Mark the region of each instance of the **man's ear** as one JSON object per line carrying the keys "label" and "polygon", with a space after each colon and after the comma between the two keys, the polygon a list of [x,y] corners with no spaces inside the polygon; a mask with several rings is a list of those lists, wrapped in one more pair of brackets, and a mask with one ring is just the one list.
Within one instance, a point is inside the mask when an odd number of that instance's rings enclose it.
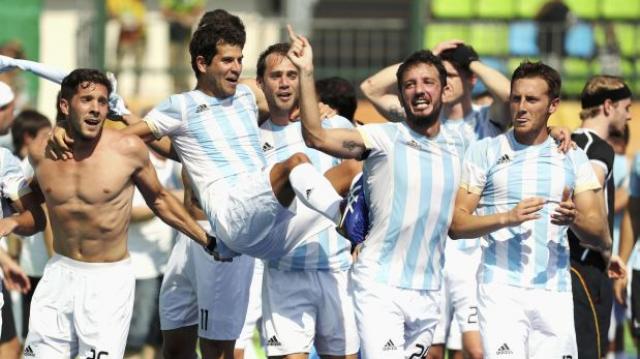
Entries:
{"label": "man's ear", "polygon": [[552,114],[556,111],[558,107],[560,102],[560,98],[559,97],[555,97],[557,98],[552,99],[549,106],[549,113]]}
{"label": "man's ear", "polygon": [[204,73],[206,72],[207,64],[204,57],[200,55],[199,54],[196,58],[196,64],[197,68],[200,73]]}
{"label": "man's ear", "polygon": [[59,102],[59,106],[60,110],[65,116],[69,116],[70,110],[70,104],[68,100],[63,98],[61,98]]}

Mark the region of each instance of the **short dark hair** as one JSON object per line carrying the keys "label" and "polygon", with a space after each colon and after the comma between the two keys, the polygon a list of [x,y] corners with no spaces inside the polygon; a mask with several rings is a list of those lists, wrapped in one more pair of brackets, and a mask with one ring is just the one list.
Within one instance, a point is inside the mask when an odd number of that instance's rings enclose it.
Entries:
{"label": "short dark hair", "polygon": [[398,90],[402,92],[402,80],[404,75],[407,70],[419,64],[428,64],[433,66],[437,69],[442,88],[446,87],[446,71],[441,59],[428,50],[420,50],[415,52],[405,59],[396,72],[397,84]]}
{"label": "short dark hair", "polygon": [[[246,39],[246,35],[244,26],[241,20],[236,16],[230,14],[223,10],[222,10],[201,20],[200,25],[193,35],[189,45],[189,50],[191,57],[191,66],[197,78],[201,76],[197,67],[196,58],[201,55],[205,60],[205,62],[208,66],[217,52],[217,45],[223,43],[230,45],[240,46],[243,49]],[[223,11],[228,15],[222,13]]]}
{"label": "short dark hair", "polygon": [[261,78],[264,76],[266,69],[266,58],[271,54],[278,54],[282,56],[286,56],[290,48],[290,43],[277,43],[270,46],[264,51],[260,55],[257,62],[256,73],[257,71],[257,78]]}
{"label": "short dark hair", "polygon": [[112,85],[104,72],[94,69],[86,69],[82,68],[74,70],[70,73],[62,80],[60,94],[60,98],[71,102],[72,97],[78,92],[78,87],[85,83],[91,83],[104,85],[107,89],[107,97],[112,93]]}
{"label": "short dark hair", "polygon": [[465,67],[456,60],[454,55],[457,48],[453,48],[455,49],[450,49],[442,51],[439,56],[441,60],[449,62],[460,74],[464,74],[465,78],[470,78],[473,74],[469,67]]}
{"label": "short dark hair", "polygon": [[211,11],[207,11],[201,18],[198,24],[197,28],[211,25],[216,26],[225,23],[238,27],[244,31],[244,25],[238,16],[233,15],[223,9],[216,9]]}
{"label": "short dark hair", "polygon": [[352,121],[357,108],[357,102],[355,88],[348,80],[340,77],[331,77],[316,81],[315,86],[319,100],[337,111],[339,115]]}
{"label": "short dark hair", "polygon": [[37,134],[41,129],[53,127],[49,119],[38,111],[28,109],[23,111],[18,115],[17,115],[13,124],[12,123],[11,131],[12,141],[14,149],[14,154],[18,155],[24,144],[24,134],[28,134],[30,136],[35,138]]}
{"label": "short dark hair", "polygon": [[561,85],[561,78],[558,72],[551,67],[541,62],[537,62],[523,61],[516,69],[512,75],[511,84],[511,89],[517,79],[540,77],[548,84],[548,94],[551,99],[555,99],[560,97]]}

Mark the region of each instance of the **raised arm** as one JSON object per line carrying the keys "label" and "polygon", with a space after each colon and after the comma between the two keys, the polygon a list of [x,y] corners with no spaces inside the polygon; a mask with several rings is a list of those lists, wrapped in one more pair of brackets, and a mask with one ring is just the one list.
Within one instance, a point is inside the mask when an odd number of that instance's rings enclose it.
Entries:
{"label": "raised arm", "polygon": [[296,35],[289,25],[289,34],[292,42],[290,50],[287,55],[294,65],[298,68],[300,75],[300,101],[302,129],[302,135],[308,147],[314,148],[338,158],[357,159],[362,158],[366,151],[364,140],[360,133],[354,129],[326,129],[322,127],[318,106],[314,80],[312,48],[306,38]]}
{"label": "raised arm", "polygon": [[164,222],[188,236],[200,244],[206,247],[209,243],[209,239],[206,233],[188,213],[179,200],[160,184],[153,166],[150,160],[148,151],[142,142],[137,138],[128,135],[127,138],[123,141],[128,155],[132,157],[138,163],[138,167],[133,176],[133,180],[151,210]]}
{"label": "raised arm", "polygon": [[508,102],[510,94],[510,81],[499,71],[489,66],[478,60],[475,60],[469,63],[469,69],[486,85],[487,89],[493,97],[494,101],[490,108],[491,114],[491,119],[502,128],[505,129],[510,125],[510,117],[508,114]]}
{"label": "raised arm", "polygon": [[373,105],[378,112],[389,121],[394,122],[400,122],[406,120],[406,115],[398,96],[396,73],[400,64],[395,64],[385,68],[366,79],[361,83],[360,88],[364,95]]}

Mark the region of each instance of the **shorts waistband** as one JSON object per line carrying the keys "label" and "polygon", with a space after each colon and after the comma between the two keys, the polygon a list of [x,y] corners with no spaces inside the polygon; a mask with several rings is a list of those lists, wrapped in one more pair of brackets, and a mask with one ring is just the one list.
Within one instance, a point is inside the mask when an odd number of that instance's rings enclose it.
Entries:
{"label": "shorts waistband", "polygon": [[131,265],[131,259],[132,258],[128,257],[119,261],[113,262],[86,262],[75,260],[71,258],[58,254],[54,254],[49,260],[48,265],[59,263],[66,266],[73,268],[84,270],[99,270],[120,268]]}

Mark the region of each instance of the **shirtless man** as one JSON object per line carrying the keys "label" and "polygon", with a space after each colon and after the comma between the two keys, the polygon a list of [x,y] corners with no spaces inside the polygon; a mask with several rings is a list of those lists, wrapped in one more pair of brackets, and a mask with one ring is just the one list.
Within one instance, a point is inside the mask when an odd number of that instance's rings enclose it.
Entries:
{"label": "shirtless man", "polygon": [[206,233],[189,215],[179,201],[160,185],[145,145],[138,137],[103,128],[108,109],[108,98],[112,87],[105,75],[97,70],[80,69],[72,72],[62,82],[59,106],[67,121],[66,130],[73,139],[73,160],[55,161],[45,156],[46,141],[37,142],[30,154],[37,183],[41,189],[49,212],[54,238],[54,254],[47,264],[42,280],[33,297],[28,336],[25,343],[25,356],[36,358],[66,358],[79,356],[85,358],[122,358],[132,311],[135,280],[127,249],[126,234],[130,217],[134,184],[139,189],[151,209],[164,221],[203,245],[208,245],[209,238]]}

